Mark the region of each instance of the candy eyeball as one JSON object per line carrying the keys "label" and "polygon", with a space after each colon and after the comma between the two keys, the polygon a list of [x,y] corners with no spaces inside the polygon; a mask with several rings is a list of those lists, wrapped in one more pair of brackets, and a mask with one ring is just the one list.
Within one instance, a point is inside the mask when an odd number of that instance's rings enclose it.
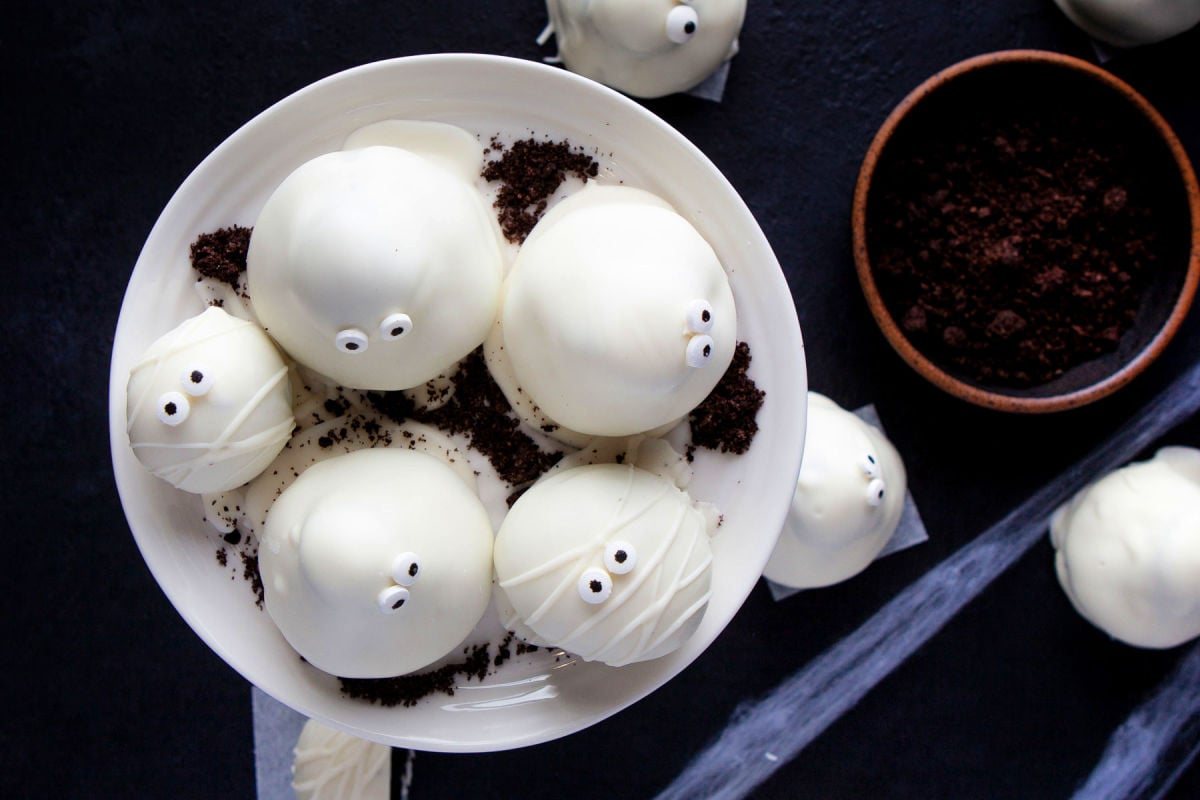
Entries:
{"label": "candy eyeball", "polygon": [[686,361],[689,367],[698,368],[706,366],[712,359],[714,351],[714,341],[712,337],[706,334],[700,334],[690,338],[686,348]]}
{"label": "candy eyeball", "polygon": [[182,393],[170,391],[159,396],[157,415],[160,421],[169,426],[176,426],[182,424],[190,414],[190,403]]}
{"label": "candy eyeball", "polygon": [[627,574],[633,570],[637,562],[637,552],[629,542],[619,540],[608,543],[605,548],[604,561],[606,569],[612,574]]}
{"label": "candy eyeball", "polygon": [[369,342],[368,338],[364,332],[356,328],[349,328],[340,331],[336,334],[335,341],[335,345],[340,352],[351,354],[355,354],[365,352],[369,346]]}
{"label": "candy eyeball", "polygon": [[879,478],[874,478],[869,482],[866,492],[868,506],[875,507],[882,505],[885,496],[886,488],[885,482]]}
{"label": "candy eyeball", "polygon": [[392,585],[381,591],[377,598],[380,610],[385,614],[394,614],[401,610],[410,598],[410,593],[408,589],[402,586]]}
{"label": "candy eyeball", "polygon": [[411,331],[413,323],[408,314],[402,313],[394,313],[385,318],[380,325],[380,334],[383,339],[387,341],[392,341],[400,338]]}
{"label": "candy eyeball", "polygon": [[687,331],[691,333],[707,333],[713,328],[713,308],[706,300],[698,299],[690,302],[687,311]]}
{"label": "candy eyeball", "polygon": [[420,570],[418,557],[415,553],[405,552],[398,556],[393,563],[391,574],[392,579],[401,586],[410,586],[416,583]]}
{"label": "candy eyeball", "polygon": [[590,604],[599,604],[605,602],[612,594],[612,577],[605,571],[598,568],[589,568],[580,575],[578,582],[578,589],[581,599]]}
{"label": "candy eyeball", "polygon": [[666,18],[666,30],[667,36],[674,44],[683,44],[689,41],[695,34],[698,28],[699,20],[697,13],[693,8],[687,5],[677,5],[669,11]]}
{"label": "candy eyeball", "polygon": [[205,366],[201,364],[191,364],[184,371],[180,378],[180,382],[186,394],[197,397],[207,395],[213,385],[213,379],[211,371]]}
{"label": "candy eyeball", "polygon": [[873,454],[867,453],[864,457],[861,465],[864,473],[871,478],[878,478],[880,475],[880,468],[876,458]]}

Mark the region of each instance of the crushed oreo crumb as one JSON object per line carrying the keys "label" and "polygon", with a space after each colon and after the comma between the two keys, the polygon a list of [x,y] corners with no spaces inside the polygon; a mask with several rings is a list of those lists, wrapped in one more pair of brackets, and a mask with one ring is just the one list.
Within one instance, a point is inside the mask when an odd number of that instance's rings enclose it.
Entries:
{"label": "crushed oreo crumb", "polygon": [[509,242],[522,243],[547,208],[548,199],[571,173],[584,182],[598,174],[599,166],[595,160],[566,142],[541,141],[531,138],[515,142],[505,150],[497,139],[493,139],[489,151],[502,151],[501,157],[487,163],[481,175],[486,181],[501,183],[494,203],[502,231]]}
{"label": "crushed oreo crumb", "polygon": [[369,392],[366,398],[376,410],[398,423],[410,419],[432,425],[451,434],[464,434],[471,446],[489,459],[500,478],[511,485],[520,485],[533,481],[561,458],[561,452],[548,453],[539,449],[536,443],[520,429],[520,425],[502,391],[496,384],[486,366],[481,348],[477,348],[461,364],[452,379],[456,390],[443,406],[430,410],[417,409],[409,398],[401,392]]}
{"label": "crushed oreo crumb", "polygon": [[705,400],[689,414],[693,444],[688,446],[686,454],[688,461],[692,460],[696,447],[741,455],[746,452],[758,430],[756,416],[764,401],[765,391],[759,390],[747,372],[752,359],[747,342],[738,342],[730,365],[717,385]]}
{"label": "crushed oreo crumb", "polygon": [[237,290],[240,276],[246,269],[246,260],[252,228],[234,225],[209,233],[202,234],[191,244],[190,251],[192,266],[201,276],[225,283]]}
{"label": "crushed oreo crumb", "polygon": [[425,697],[435,693],[454,695],[456,678],[463,675],[468,682],[473,678],[482,681],[487,675],[491,662],[488,644],[481,644],[464,649],[464,660],[447,664],[428,672],[381,679],[347,678],[339,677],[342,692],[351,698],[363,700],[386,707],[404,706],[411,707]]}

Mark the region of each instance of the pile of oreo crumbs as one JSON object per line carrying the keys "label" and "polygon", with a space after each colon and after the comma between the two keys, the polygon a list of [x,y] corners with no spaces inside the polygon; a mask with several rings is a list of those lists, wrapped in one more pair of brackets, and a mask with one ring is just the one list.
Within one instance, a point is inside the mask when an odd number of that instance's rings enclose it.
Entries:
{"label": "pile of oreo crumbs", "polygon": [[689,414],[693,443],[687,448],[687,458],[691,462],[696,447],[736,454],[746,453],[758,429],[756,416],[765,399],[765,392],[758,388],[747,372],[752,360],[748,343],[738,342],[730,365],[717,385],[704,401]]}
{"label": "pile of oreo crumbs", "polygon": [[202,234],[191,244],[190,251],[192,266],[201,276],[227,284],[236,290],[242,273],[246,272],[248,247],[252,228],[234,225],[209,233]]}
{"label": "pile of oreo crumbs", "polygon": [[585,153],[572,147],[568,142],[539,141],[532,138],[518,141],[506,149],[494,137],[488,151],[501,150],[501,157],[486,164],[481,176],[488,181],[501,183],[494,205],[502,231],[509,242],[522,243],[547,208],[548,199],[571,174],[584,181],[597,175],[599,167],[596,161]]}

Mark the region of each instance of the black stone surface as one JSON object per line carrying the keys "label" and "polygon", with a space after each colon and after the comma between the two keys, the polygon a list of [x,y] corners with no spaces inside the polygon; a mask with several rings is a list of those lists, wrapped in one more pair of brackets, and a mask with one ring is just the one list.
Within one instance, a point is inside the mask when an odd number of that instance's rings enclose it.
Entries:
{"label": "black stone surface", "polygon": [[[252,797],[250,689],[177,616],[143,564],[121,513],[109,461],[106,404],[110,347],[124,288],[143,241],[176,187],[208,152],[264,107],[321,77],[368,61],[420,53],[472,51],[538,59],[552,52],[533,43],[545,20],[542,2],[217,2],[199,4],[23,2],[8,6],[0,32],[5,118],[0,128],[4,333],[0,349],[7,430],[0,473],[5,511],[3,655],[0,797]],[[1092,407],[1048,417],[1008,417],[965,405],[926,385],[891,352],[868,315],[854,276],[849,239],[849,205],[858,165],[875,131],[894,104],[925,77],[962,58],[997,49],[1034,46],[1094,59],[1091,44],[1047,0],[971,3],[959,0],[751,2],[723,103],[678,96],[646,103],[709,155],[748,202],[785,268],[803,326],[811,385],[849,408],[873,401],[908,466],[911,486],[933,538],[928,544],[885,560],[848,584],[774,604],[761,584],[717,643],[675,681],[612,719],[566,739],[513,752],[466,756],[418,754],[411,797],[650,797],[720,730],[739,702],[758,697],[865,620],[888,599],[996,520],[1114,429],[1200,355],[1200,328],[1194,314],[1160,361],[1129,387]],[[1142,652],[1112,644],[1077,617],[1056,585],[1046,542],[1029,554],[861,703],[757,791],[762,798],[1066,797],[1090,773],[1111,731],[1176,664],[1182,651]],[[1148,96],[1200,160],[1200,32],[1120,55],[1107,66]],[[1191,767],[1168,797],[1200,797],[1200,768]],[[1192,421],[1167,439],[1200,445],[1200,426]]]}

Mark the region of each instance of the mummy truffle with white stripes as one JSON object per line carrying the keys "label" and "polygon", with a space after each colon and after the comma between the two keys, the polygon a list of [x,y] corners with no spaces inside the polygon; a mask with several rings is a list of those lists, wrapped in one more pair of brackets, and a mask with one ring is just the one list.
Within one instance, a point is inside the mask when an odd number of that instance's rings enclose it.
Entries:
{"label": "mummy truffle with white stripes", "polygon": [[127,385],[127,431],[134,454],[149,471],[182,490],[199,494],[227,491],[248,482],[264,469],[286,445],[294,426],[287,366],[266,334],[258,326],[213,307],[184,322],[154,342],[132,368]]}
{"label": "mummy truffle with white stripes", "polygon": [[311,719],[304,726],[295,746],[292,773],[292,786],[297,800],[389,800],[391,777],[391,748],[332,728]]}
{"label": "mummy truffle with white stripes", "polygon": [[656,97],[692,88],[738,52],[737,39],[745,16],[746,0],[546,0],[550,23],[539,42],[544,42],[553,32],[559,52],[556,59],[573,71],[637,97]]}
{"label": "mummy truffle with white stripes", "polygon": [[769,580],[798,589],[828,586],[858,574],[872,562],[897,528],[902,513],[906,491],[906,471],[897,450],[880,431],[824,396],[810,391],[803,459],[792,503],[774,551],[763,573]]}
{"label": "mummy truffle with white stripes", "polygon": [[[353,134],[345,150],[317,156],[292,172],[269,197],[255,224],[247,256],[247,283],[253,309],[269,333],[295,360],[345,387],[378,390],[413,388],[437,376],[484,341],[495,317],[503,268],[497,224],[474,182],[482,167],[482,146],[463,129],[441,124],[387,121]],[[409,144],[412,150],[385,143]]]}
{"label": "mummy truffle with white stripes", "polygon": [[316,668],[341,677],[372,678],[395,676],[423,668],[450,652],[472,631],[487,607],[491,593],[492,531],[487,512],[470,486],[445,463],[429,455],[403,448],[359,450],[312,465],[289,486],[269,510],[259,560],[267,611],[291,646]]}
{"label": "mummy truffle with white stripes", "polygon": [[734,355],[737,322],[733,296],[720,260],[705,239],[665,201],[650,193],[629,187],[589,185],[549,210],[526,239],[503,287],[499,324],[484,347],[495,378],[517,409],[525,396],[554,424],[591,436],[625,436],[649,431],[675,422],[701,402],[719,381]]}
{"label": "mummy truffle with white stripes", "polygon": [[1104,476],[1081,491],[1056,511],[1050,522],[1058,580],[1076,610],[1091,623],[1118,640],[1143,648],[1170,648],[1200,635],[1200,450],[1186,447],[1165,447],[1148,461],[1133,463]]}
{"label": "mummy truffle with white stripes", "polygon": [[570,468],[547,476],[522,495],[506,517],[496,538],[494,558],[497,581],[497,604],[505,627],[537,643],[555,645],[587,660],[619,666],[663,656],[681,646],[698,628],[711,594],[711,560],[709,519],[671,480],[631,465],[602,464]]}

